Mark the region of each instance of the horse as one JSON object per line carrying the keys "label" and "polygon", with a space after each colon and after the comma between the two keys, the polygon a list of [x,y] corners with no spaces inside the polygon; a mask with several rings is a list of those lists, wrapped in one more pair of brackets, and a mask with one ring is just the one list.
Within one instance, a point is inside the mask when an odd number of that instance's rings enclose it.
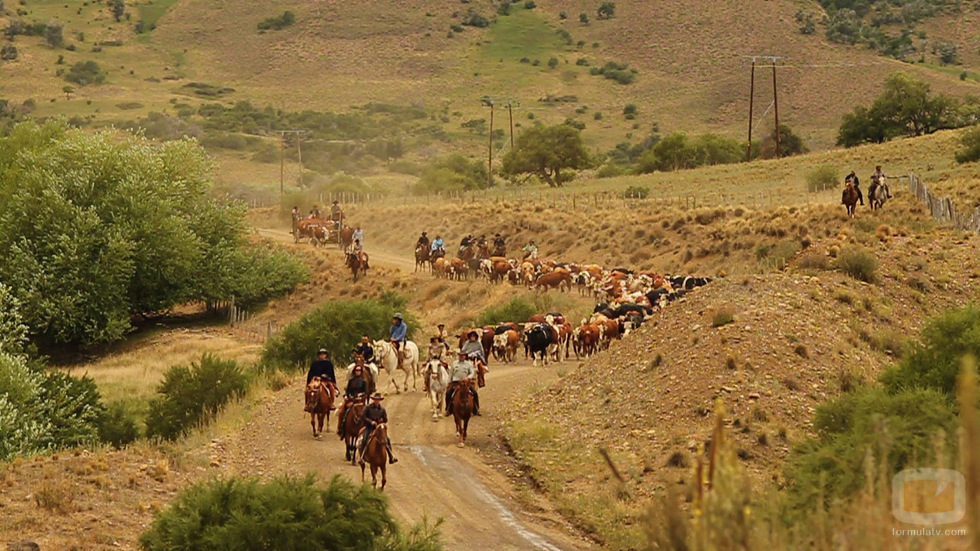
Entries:
{"label": "horse", "polygon": [[430,258],[430,249],[426,246],[420,246],[415,249],[415,272],[419,271],[420,267],[424,271],[427,265],[430,272],[431,272],[432,266]]}
{"label": "horse", "polygon": [[349,461],[354,465],[356,458],[357,437],[361,428],[363,412],[365,407],[365,399],[362,395],[361,397],[345,401],[344,406],[344,410],[350,410],[346,417],[342,415],[338,416],[338,434],[341,439],[345,441],[346,447],[345,459]]}
{"label": "horse", "polygon": [[442,405],[443,404],[450,377],[446,363],[438,359],[434,358],[428,361],[423,371],[423,376],[427,377],[429,381],[429,397],[432,409],[432,417],[433,423],[439,419]]}
{"label": "horse", "polygon": [[333,405],[336,389],[330,381],[323,381],[318,377],[314,377],[310,384],[306,386],[305,395],[305,411],[310,413],[311,417],[311,423],[314,438],[319,439],[323,431],[325,417],[329,423],[329,415],[331,410],[335,409]]}
{"label": "horse", "polygon": [[869,205],[873,211],[882,208],[886,201],[891,197],[886,183],[872,182],[868,193]]}
{"label": "horse", "polygon": [[848,217],[854,217],[855,207],[858,201],[858,195],[857,191],[851,182],[848,182],[842,194],[842,204],[845,205]]}
{"label": "horse", "polygon": [[[398,384],[394,376],[395,371],[398,367],[398,360],[397,353],[393,345],[387,341],[374,341],[373,345],[379,366],[387,371],[389,378],[389,386],[394,385],[397,394],[401,392]],[[417,345],[411,340],[405,342],[402,350],[403,354],[402,369],[405,373],[403,385],[407,392],[407,380],[410,373],[413,377],[413,390],[417,389],[417,379],[420,375],[419,352]]]}
{"label": "horse", "polygon": [[381,486],[380,491],[383,491],[386,484],[387,451],[386,447],[387,437],[387,423],[379,423],[373,429],[365,446],[361,460],[362,484],[365,480],[365,463],[370,464],[370,468],[372,476],[372,483],[373,487],[377,487],[377,472],[380,468],[381,474]]}
{"label": "horse", "polygon": [[340,249],[345,251],[350,248],[353,243],[353,238],[354,228],[345,225],[338,233],[338,241]]}
{"label": "horse", "polygon": [[351,269],[353,276],[353,281],[357,282],[358,274],[367,270],[368,268],[368,258],[367,254],[363,252],[357,253],[347,252],[346,255],[345,264]]}
{"label": "horse", "polygon": [[458,382],[453,395],[452,409],[455,423],[458,440],[457,447],[464,447],[467,434],[468,423],[474,408],[474,401],[471,392],[471,387],[472,383],[468,378]]}

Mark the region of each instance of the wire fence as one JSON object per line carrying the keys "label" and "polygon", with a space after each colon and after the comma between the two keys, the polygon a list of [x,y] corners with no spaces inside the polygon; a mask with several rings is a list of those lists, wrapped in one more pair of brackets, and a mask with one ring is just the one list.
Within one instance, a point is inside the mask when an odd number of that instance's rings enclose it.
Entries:
{"label": "wire fence", "polygon": [[909,187],[914,196],[923,202],[935,220],[942,223],[948,223],[961,230],[980,232],[980,207],[974,209],[972,213],[959,213],[952,199],[948,197],[940,197],[932,193],[928,188],[913,172],[909,174]]}

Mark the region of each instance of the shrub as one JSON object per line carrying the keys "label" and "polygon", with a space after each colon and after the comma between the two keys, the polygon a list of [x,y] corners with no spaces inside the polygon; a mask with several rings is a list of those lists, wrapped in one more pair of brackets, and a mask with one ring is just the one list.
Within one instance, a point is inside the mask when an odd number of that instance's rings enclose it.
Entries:
{"label": "shrub", "polygon": [[827,165],[822,165],[808,172],[806,179],[808,192],[818,192],[836,187],[839,183],[839,178],[837,170],[833,166]]}
{"label": "shrub", "polygon": [[140,435],[135,416],[121,402],[115,402],[109,406],[100,419],[98,425],[98,431],[100,440],[119,448],[137,439]]}
{"label": "shrub", "polygon": [[963,134],[960,140],[963,147],[955,155],[955,160],[959,163],[966,163],[980,160],[980,126],[975,126]]}
{"label": "shrub", "polygon": [[837,258],[836,263],[837,268],[852,277],[861,281],[870,282],[874,281],[875,274],[878,264],[877,258],[868,250],[858,246],[848,246],[841,250]]}
{"label": "shrub", "polygon": [[487,169],[486,165],[483,161],[477,160],[472,161],[460,154],[453,154],[434,161],[422,171],[420,178],[412,188],[414,193],[421,194],[464,190],[483,189],[488,186]]}
{"label": "shrub", "polygon": [[258,23],[256,27],[260,30],[280,30],[292,25],[295,21],[295,16],[292,12],[287,10],[278,16],[268,18]]}
{"label": "shrub", "polygon": [[18,51],[16,47],[12,44],[4,44],[0,49],[0,60],[8,61],[12,61],[18,59]]}
{"label": "shrub", "polygon": [[100,67],[97,62],[89,60],[90,61],[78,62],[72,66],[65,76],[65,80],[84,86],[90,84],[100,84],[104,82],[106,78],[106,74]]}
{"label": "shrub", "polygon": [[54,48],[61,48],[64,44],[63,30],[64,25],[55,20],[51,20],[44,27],[44,38],[48,45]]}
{"label": "shrub", "polygon": [[829,268],[829,263],[826,255],[816,251],[812,251],[804,253],[800,256],[796,264],[800,269],[819,270],[825,270]]}
{"label": "shrub", "polygon": [[627,199],[633,198],[638,199],[644,199],[648,197],[650,190],[651,189],[647,186],[630,185],[623,193],[623,197]]}
{"label": "shrub", "polygon": [[513,298],[510,302],[502,306],[495,308],[491,307],[483,311],[477,319],[476,324],[480,326],[487,325],[494,325],[504,322],[510,321],[520,323],[524,322],[538,311],[536,306],[520,298]]}
{"label": "shrub", "polygon": [[387,503],[382,495],[363,485],[355,485],[336,475],[326,487],[319,487],[311,474],[303,478],[279,477],[263,483],[256,478],[231,478],[196,484],[179,494],[173,505],[158,516],[150,528],[140,538],[141,547],[148,551],[199,549],[328,549],[348,551],[363,549],[418,551],[440,549],[436,528],[423,524],[412,529],[406,539],[387,509]]}
{"label": "shrub", "polygon": [[262,357],[262,369],[287,369],[299,367],[309,362],[317,349],[326,348],[337,363],[348,356],[350,351],[363,335],[386,340],[395,311],[402,311],[409,328],[409,337],[418,324],[414,317],[404,311],[405,300],[396,296],[387,296],[377,300],[339,301],[330,302],[308,313],[288,326],[278,335],[267,342]]}
{"label": "shrub", "polygon": [[733,322],[735,311],[733,305],[728,304],[717,307],[712,316],[712,327],[719,327]]}
{"label": "shrub", "polygon": [[194,428],[210,421],[226,403],[245,394],[249,385],[249,377],[238,363],[232,360],[223,360],[210,354],[204,354],[198,363],[192,363],[188,366],[174,366],[167,370],[163,381],[156,390],[160,396],[150,401],[147,419],[147,436],[164,438],[172,440],[184,435]]}
{"label": "shrub", "polygon": [[461,22],[464,25],[476,27],[480,28],[484,28],[489,26],[490,22],[487,18],[480,14],[472,11],[465,16]]}
{"label": "shrub", "polygon": [[549,68],[553,69],[557,67],[559,63],[559,60],[555,57],[551,57],[548,61],[547,63]]}
{"label": "shrub", "polygon": [[526,0],[524,3],[524,8],[530,10],[535,8],[536,7],[536,3],[532,0]]}
{"label": "shrub", "polygon": [[597,19],[608,19],[613,17],[615,13],[615,2],[606,1],[601,4],[597,10]]}

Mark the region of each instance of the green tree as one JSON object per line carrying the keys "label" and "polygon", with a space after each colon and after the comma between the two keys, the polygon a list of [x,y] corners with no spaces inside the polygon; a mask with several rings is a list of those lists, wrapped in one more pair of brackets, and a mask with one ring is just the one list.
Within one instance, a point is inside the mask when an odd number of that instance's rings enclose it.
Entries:
{"label": "green tree", "polygon": [[[805,153],[809,151],[801,137],[794,133],[792,129],[786,124],[780,124],[779,128],[780,146],[780,156],[785,157],[797,155]],[[765,136],[761,142],[759,149],[759,155],[763,158],[775,158],[776,154],[775,149],[775,140],[774,135],[770,134]]]}
{"label": "green tree", "polygon": [[961,138],[962,149],[956,152],[955,158],[958,163],[965,163],[980,160],[980,126],[975,126],[963,134]]}
{"label": "green tree", "polygon": [[109,7],[112,14],[116,22],[119,22],[125,13],[125,0],[109,0]]}
{"label": "green tree", "polygon": [[64,45],[63,28],[63,24],[53,19],[52,18],[44,27],[43,33],[46,43],[53,48],[59,48]]}
{"label": "green tree", "polygon": [[568,170],[576,170],[590,167],[592,163],[591,159],[583,144],[580,131],[566,124],[560,124],[550,127],[536,126],[524,131],[518,138],[514,149],[505,154],[503,161],[502,174],[511,178],[516,178],[522,175],[535,175],[553,187],[561,186],[567,179]]}
{"label": "green tree", "polygon": [[612,18],[615,14],[615,3],[607,1],[602,3],[597,10],[597,19],[608,19]]}
{"label": "green tree", "polygon": [[838,133],[838,145],[851,146],[863,143],[880,143],[901,135],[912,136],[919,136],[957,125],[957,101],[942,94],[931,97],[929,84],[902,73],[894,73],[886,80],[883,92],[877,97],[869,108],[859,106],[851,113],[845,115]]}
{"label": "green tree", "polygon": [[75,63],[65,75],[65,80],[84,86],[90,84],[102,84],[106,78],[106,74],[95,61],[89,60],[90,61],[79,62]]}
{"label": "green tree", "polygon": [[470,160],[459,154],[453,154],[435,161],[424,169],[418,181],[413,187],[414,192],[420,194],[461,190],[484,189],[488,186],[487,169],[486,164],[479,160]]}
{"label": "green tree", "polygon": [[579,18],[580,23],[584,24],[588,24],[590,21],[588,14],[587,15],[585,12],[581,12]]}

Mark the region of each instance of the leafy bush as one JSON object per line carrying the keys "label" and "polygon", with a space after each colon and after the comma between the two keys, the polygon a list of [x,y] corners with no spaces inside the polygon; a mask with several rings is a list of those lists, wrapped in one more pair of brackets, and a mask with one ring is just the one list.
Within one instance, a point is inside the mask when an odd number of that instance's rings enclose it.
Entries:
{"label": "leafy bush", "polygon": [[453,154],[448,156],[437,159],[424,169],[418,181],[413,187],[413,192],[420,194],[463,190],[484,189],[488,186],[487,168],[484,162],[479,160],[471,161],[461,154]]}
{"label": "leafy bush", "polygon": [[564,177],[571,170],[583,169],[591,166],[593,160],[585,148],[579,130],[564,123],[548,127],[538,126],[527,129],[518,137],[516,147],[504,155],[501,173],[515,180],[532,175],[536,176],[553,187],[559,187],[567,181]]}
{"label": "leafy bush", "polygon": [[43,35],[48,45],[54,48],[61,48],[64,44],[63,31],[64,25],[58,21],[51,19],[44,27]]}
{"label": "leafy bush", "polygon": [[[807,147],[800,136],[794,133],[788,125],[779,124],[780,152],[780,157],[785,157],[797,155],[805,153],[809,151]],[[759,146],[759,150],[758,154],[763,158],[776,158],[775,137],[771,133],[764,136]]]}
{"label": "leafy bush", "polygon": [[90,61],[79,62],[75,63],[65,75],[65,80],[84,86],[90,84],[102,84],[106,78],[106,74],[100,67],[97,62],[89,60]]}
{"label": "leafy bush", "polygon": [[890,392],[898,392],[905,389],[920,388],[934,389],[944,394],[947,399],[952,401],[954,394],[957,375],[960,371],[961,357],[969,355],[980,358],[980,309],[976,306],[968,306],[961,309],[948,312],[928,322],[922,330],[922,342],[912,348],[910,352],[897,367],[889,370],[882,374],[881,381]]}
{"label": "leafy bush", "polygon": [[494,325],[504,322],[510,321],[520,323],[527,321],[533,315],[538,312],[536,306],[520,298],[513,298],[510,302],[502,306],[495,308],[491,307],[483,311],[477,319],[476,324],[480,326],[487,325]]}
{"label": "leafy bush", "polygon": [[12,44],[4,44],[0,49],[0,60],[7,61],[15,61],[18,57],[18,51],[16,47]]}
{"label": "leafy bush", "polygon": [[821,165],[809,172],[806,177],[807,189],[810,192],[818,192],[837,187],[840,181],[837,169],[829,165]]}
{"label": "leafy bush", "polygon": [[119,448],[137,439],[140,435],[135,416],[121,402],[116,402],[109,405],[99,421],[98,430],[100,440]]}
{"label": "leafy bush", "polygon": [[743,145],[739,141],[711,134],[704,134],[690,141],[683,132],[676,132],[662,138],[657,137],[654,145],[637,160],[636,171],[642,173],[687,169],[705,165],[725,164],[738,162],[743,159]]}
{"label": "leafy bush", "polygon": [[268,18],[258,23],[256,27],[260,30],[280,30],[292,25],[295,21],[295,16],[292,12],[287,10],[278,16]]}
{"label": "leafy bush", "polygon": [[194,428],[210,421],[226,403],[245,394],[249,385],[249,377],[238,363],[232,360],[223,360],[210,354],[204,354],[199,362],[184,366],[179,365],[169,368],[157,390],[159,396],[150,402],[147,420],[147,436],[164,438],[172,440],[184,435]]}
{"label": "leafy bush", "polygon": [[204,549],[252,551],[266,549],[328,549],[342,551],[370,549],[397,551],[434,551],[441,549],[436,528],[424,524],[416,526],[407,534],[402,534],[387,509],[387,502],[382,495],[363,485],[356,486],[338,475],[325,487],[319,487],[311,474],[303,478],[279,477],[263,483],[256,478],[231,478],[196,484],[179,494],[171,507],[158,515],[150,529],[140,537],[140,545],[147,551],[185,551]]}
{"label": "leafy bush", "polygon": [[224,204],[209,197],[209,161],[200,146],[185,140],[156,145],[137,137],[122,138],[108,131],[92,134],[66,128],[63,123],[50,122],[41,127],[33,123],[20,123],[8,137],[0,138],[0,257],[0,282],[7,284],[20,302],[23,319],[39,347],[73,344],[88,346],[119,340],[130,330],[134,314],[145,316],[191,300],[227,300],[232,297],[247,307],[285,292],[307,276],[305,266],[284,251],[250,245],[246,236],[245,204]]}
{"label": "leafy bush", "polygon": [[619,64],[615,62],[608,62],[601,67],[594,67],[590,70],[590,74],[595,75],[601,75],[608,79],[613,80],[620,84],[631,84],[635,79],[636,73],[636,69],[629,69],[628,64]]}
{"label": "leafy bush", "polygon": [[484,28],[489,26],[490,22],[487,18],[476,12],[470,11],[463,19],[461,22],[462,25],[473,26],[473,27]]}
{"label": "leafy bush", "polygon": [[651,189],[647,186],[630,185],[623,193],[623,197],[627,199],[635,198],[636,199],[644,199],[648,197],[650,190]]}
{"label": "leafy bush", "polygon": [[848,246],[841,250],[837,258],[836,263],[837,268],[852,277],[861,281],[870,282],[874,281],[875,274],[878,264],[877,258],[868,250],[858,246]]}
{"label": "leafy bush", "polygon": [[278,335],[267,342],[262,357],[262,368],[267,369],[287,369],[300,367],[311,361],[317,349],[326,348],[337,362],[347,357],[355,344],[366,334],[376,339],[387,340],[394,312],[402,311],[409,328],[409,337],[418,325],[416,319],[404,310],[405,302],[399,297],[389,296],[376,300],[332,301],[308,313],[288,326]]}
{"label": "leafy bush", "polygon": [[963,147],[955,153],[955,158],[958,163],[966,163],[980,160],[980,126],[976,126],[963,134],[960,140]]}
{"label": "leafy bush", "polygon": [[597,10],[597,19],[608,19],[613,17],[615,13],[615,2],[606,1],[601,3],[601,4]]}

